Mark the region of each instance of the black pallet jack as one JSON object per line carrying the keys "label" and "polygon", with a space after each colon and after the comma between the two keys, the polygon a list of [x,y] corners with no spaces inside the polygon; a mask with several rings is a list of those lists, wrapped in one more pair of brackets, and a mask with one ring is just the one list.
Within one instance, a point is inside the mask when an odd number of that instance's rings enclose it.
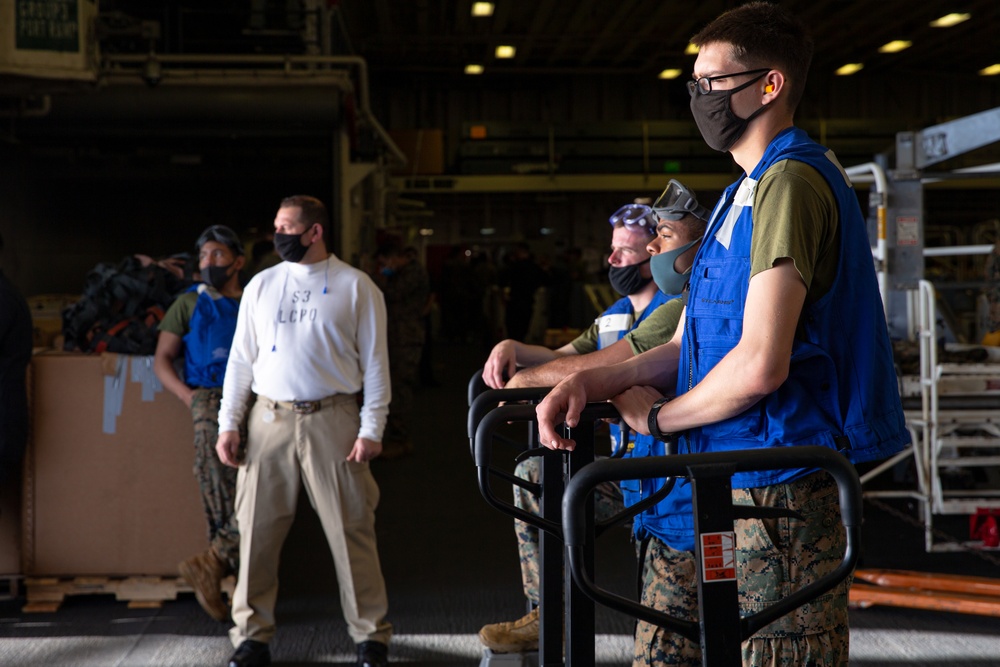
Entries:
{"label": "black pallet jack", "polygon": [[[491,390],[476,395],[470,381],[469,435],[478,471],[479,486],[487,502],[501,511],[541,528],[542,577],[539,654],[535,655],[495,655],[487,650],[480,667],[570,665],[589,667],[594,664],[594,601],[684,635],[702,646],[703,664],[710,667],[740,665],[740,642],[783,615],[839,584],[854,568],[859,554],[861,495],[857,474],[849,462],[834,451],[820,447],[802,447],[774,450],[594,461],[592,422],[598,419],[618,417],[610,403],[588,404],[573,435],[578,445],[572,455],[562,452],[543,453],[542,516],[538,518],[498,498],[491,489],[491,476],[526,486],[524,480],[490,467],[494,434],[501,424],[518,421],[534,422],[533,405],[497,405],[500,401],[539,400],[549,390]],[[818,466],[833,475],[840,489],[841,511],[847,531],[847,548],[840,566],[826,576],[767,609],[744,619],[739,616],[735,568],[733,522],[739,517],[788,515],[787,511],[774,508],[733,507],[731,499],[731,475],[737,471]],[[678,619],[596,587],[592,576],[594,532],[592,490],[603,481],[690,476],[694,498],[700,616],[699,623]],[[665,486],[660,493],[605,523],[618,524],[662,499],[670,489]],[[561,552],[564,542],[566,566],[563,576]],[[563,610],[563,614],[545,614],[546,610]],[[558,640],[565,634],[565,648]]]}
{"label": "black pallet jack", "polygon": [[[800,446],[777,449],[678,455],[616,461],[598,461],[586,467],[567,484],[563,506],[563,525],[570,573],[587,596],[609,607],[677,633],[700,644],[704,667],[733,667],[741,665],[741,643],[772,622],[835,587],[852,573],[859,557],[862,501],[860,481],[852,464],[840,454],[823,446]],[[586,557],[589,539],[586,527],[586,504],[593,488],[604,481],[683,475],[691,480],[695,534],[695,557],[699,607],[699,622],[676,618],[596,587]],[[738,602],[734,522],[739,519],[798,515],[780,508],[733,506],[731,478],[735,472],[818,467],[832,475],[838,485],[841,514],[846,531],[846,549],[840,563],[834,570],[769,607],[747,617],[741,617]]]}
{"label": "black pallet jack", "polygon": [[[550,388],[499,390],[483,389],[475,375],[470,383],[468,425],[471,452],[477,465],[480,488],[488,503],[506,514],[539,528],[540,579],[539,606],[540,639],[538,651],[512,654],[495,653],[486,648],[479,667],[537,667],[541,665],[562,665],[564,648],[562,640],[565,625],[567,661],[575,655],[579,664],[593,664],[594,604],[572,585],[568,574],[563,571],[563,546],[559,521],[565,476],[583,464],[593,460],[593,442],[580,443],[575,457],[537,447],[537,433],[533,426],[534,404],[546,395]],[[541,482],[536,484],[520,478],[507,470],[491,466],[493,446],[506,440],[496,432],[509,421],[529,423],[528,436],[517,442],[506,441],[517,453],[518,460],[527,452],[533,452],[542,457]],[[491,477],[530,491],[541,498],[541,516],[530,514],[499,498],[491,488]],[[528,402],[528,405],[510,405],[511,402]],[[573,613],[563,613],[563,604],[567,610],[574,609]]]}

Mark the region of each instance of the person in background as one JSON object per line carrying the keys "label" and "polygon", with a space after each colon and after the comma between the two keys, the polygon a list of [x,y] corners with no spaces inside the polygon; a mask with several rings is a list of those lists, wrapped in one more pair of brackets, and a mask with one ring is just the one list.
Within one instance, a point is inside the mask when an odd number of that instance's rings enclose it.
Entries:
{"label": "person in background", "polygon": [[427,331],[424,316],[430,294],[429,275],[417,258],[416,248],[401,248],[398,242],[389,242],[375,253],[379,271],[376,281],[384,295],[387,314],[387,335],[392,394],[392,398],[382,442],[381,459],[395,459],[411,453],[413,448],[409,427],[414,394],[419,378],[420,363]]}
{"label": "person in background", "polygon": [[[296,514],[297,499],[303,486],[319,518],[331,550],[339,586],[341,609],[357,649],[357,667],[385,667],[392,627],[386,619],[388,603],[377,547],[374,516],[380,493],[368,464],[382,452],[381,441],[391,396],[386,336],[386,312],[383,294],[368,275],[327,252],[330,224],[326,206],[313,196],[296,195],[281,201],[274,222],[274,245],[283,262],[255,275],[245,288],[225,376],[216,452],[224,464],[239,468],[236,511],[240,533],[240,569],[233,598],[231,639],[235,649],[228,667],[262,667],[271,663],[269,644],[276,631],[275,618],[280,552]],[[246,413],[251,392],[258,396],[249,413],[245,454],[238,428]],[[357,400],[363,388],[363,406]]]}
{"label": "person in background", "polygon": [[[33,343],[33,328],[31,312],[25,298],[0,269],[0,487],[17,484],[19,489],[21,479],[20,468],[27,443],[29,418],[26,378],[27,367],[31,359]],[[3,254],[4,242],[0,235],[0,258]]]}
{"label": "person in background", "polygon": [[[673,340],[620,364],[573,374],[553,389],[536,408],[541,444],[554,449],[572,449],[575,444],[555,431],[560,422],[575,427],[585,402],[611,398],[630,427],[661,440],[676,439],[680,452],[697,453],[819,445],[841,452],[854,464],[880,460],[902,450],[909,441],[865,221],[849,178],[832,153],[794,126],[793,116],[804,91],[813,45],[802,22],[777,5],[752,1],[723,13],[691,39],[700,48],[689,87],[692,114],[707,145],[730,153],[743,172],[717,203],[692,269],[686,308]],[[745,615],[766,607],[833,571],[841,562],[847,540],[839,512],[837,486],[827,473],[808,468],[742,472],[732,476],[733,504],[777,507],[797,512],[802,519],[769,518],[735,521],[735,554],[741,612]],[[826,594],[769,625],[741,644],[743,665],[847,665],[849,655],[848,578]],[[644,568],[643,604],[697,621],[697,604],[690,488],[679,480],[672,494],[655,508],[657,520],[645,524],[652,537]],[[641,620],[637,626],[633,664],[702,665],[699,645]]]}
{"label": "person in background", "polygon": [[536,294],[538,289],[547,285],[548,279],[547,274],[535,260],[527,243],[521,242],[514,244],[505,260],[504,268],[499,272],[498,283],[504,289],[506,303],[504,313],[507,337],[514,340],[522,341],[526,340],[531,330],[531,323],[535,308]]}
{"label": "person in background", "polygon": [[[229,617],[229,608],[221,594],[221,581],[239,570],[239,534],[234,513],[236,486],[236,470],[222,464],[215,452],[223,382],[241,295],[240,272],[245,263],[243,244],[232,230],[222,225],[213,225],[204,230],[196,242],[199,274],[203,281],[179,296],[169,308],[160,324],[154,360],[154,372],[162,384],[191,410],[194,427],[194,472],[198,482],[208,527],[209,549],[180,563],[178,568],[181,575],[192,587],[201,606],[214,620],[223,621]],[[175,363],[183,355],[183,374],[179,373]]]}

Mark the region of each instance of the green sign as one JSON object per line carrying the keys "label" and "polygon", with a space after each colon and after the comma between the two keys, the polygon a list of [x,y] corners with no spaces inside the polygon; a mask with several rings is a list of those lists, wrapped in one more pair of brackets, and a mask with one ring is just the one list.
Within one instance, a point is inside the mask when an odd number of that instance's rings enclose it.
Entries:
{"label": "green sign", "polygon": [[16,32],[16,49],[23,49],[65,52],[79,52],[79,40],[78,0],[16,0],[15,28]]}

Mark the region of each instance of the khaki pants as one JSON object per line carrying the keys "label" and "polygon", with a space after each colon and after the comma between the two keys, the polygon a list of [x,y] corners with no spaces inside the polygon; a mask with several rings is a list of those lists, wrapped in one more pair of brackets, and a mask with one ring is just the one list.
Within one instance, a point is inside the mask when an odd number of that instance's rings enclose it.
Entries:
{"label": "khaki pants", "polygon": [[[278,569],[280,552],[295,515],[300,484],[304,484],[309,500],[319,517],[334,559],[342,610],[351,637],[356,643],[373,640],[388,644],[393,629],[386,620],[387,600],[377,549],[373,520],[380,493],[367,464],[346,461],[359,430],[359,414],[355,396],[346,395],[324,400],[322,409],[311,414],[298,414],[260,396],[250,414],[246,461],[238,470],[236,513],[240,536],[240,569],[233,600],[231,639],[235,647],[247,639],[268,643],[275,633],[274,611],[278,588]],[[270,412],[273,421],[263,421]]]}

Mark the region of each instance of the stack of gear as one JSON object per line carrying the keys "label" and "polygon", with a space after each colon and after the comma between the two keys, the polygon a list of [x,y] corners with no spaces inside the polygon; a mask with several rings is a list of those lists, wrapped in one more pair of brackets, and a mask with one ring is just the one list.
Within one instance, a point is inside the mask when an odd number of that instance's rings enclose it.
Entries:
{"label": "stack of gear", "polygon": [[156,347],[158,325],[166,310],[178,294],[191,283],[185,277],[179,277],[154,262],[145,266],[137,257],[127,257],[118,264],[100,263],[88,273],[81,299],[62,312],[65,350],[99,354],[105,351],[141,355],[152,355]]}

